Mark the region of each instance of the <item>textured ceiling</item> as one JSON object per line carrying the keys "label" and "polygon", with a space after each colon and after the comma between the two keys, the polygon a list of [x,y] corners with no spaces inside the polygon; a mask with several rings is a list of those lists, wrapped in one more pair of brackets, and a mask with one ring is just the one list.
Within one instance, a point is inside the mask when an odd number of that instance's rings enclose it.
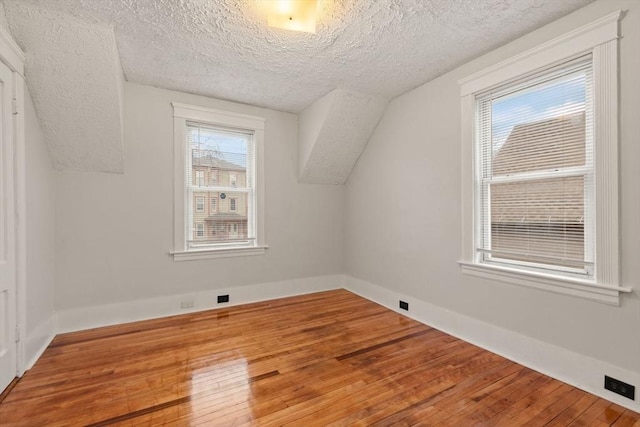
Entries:
{"label": "textured ceiling", "polygon": [[575,10],[593,0],[318,0],[318,19],[315,35],[268,28],[265,5],[275,0],[2,0],[11,32],[26,54],[26,79],[57,169],[123,173],[123,80],[291,112],[314,111],[331,104],[322,115],[307,114],[300,128],[302,150],[308,154],[301,164],[301,177],[305,182],[342,183],[346,179],[389,100],[481,54]]}
{"label": "textured ceiling", "polygon": [[[10,23],[20,13],[20,5],[28,4],[73,16],[89,22],[113,27],[124,73],[128,81],[294,112],[298,112],[333,89],[340,88],[387,98],[392,98],[429,80],[466,61],[587,4],[587,0],[319,0],[319,15],[316,34],[298,33],[268,28],[259,0],[5,0]],[[102,48],[88,39],[83,47],[88,50]],[[40,25],[34,22],[31,31],[42,36]]]}
{"label": "textured ceiling", "polygon": [[304,109],[299,115],[298,129],[299,169],[299,179],[301,183],[330,184],[339,185],[344,184],[383,114],[387,104],[386,99],[341,89],[336,89]]}
{"label": "textured ceiling", "polygon": [[26,74],[28,86],[46,138],[54,165],[59,170],[82,170],[123,173],[122,94],[124,79],[115,40],[114,32],[110,27],[71,17],[64,13],[50,10],[45,11],[27,4],[21,4],[7,13],[12,31],[26,54]]}

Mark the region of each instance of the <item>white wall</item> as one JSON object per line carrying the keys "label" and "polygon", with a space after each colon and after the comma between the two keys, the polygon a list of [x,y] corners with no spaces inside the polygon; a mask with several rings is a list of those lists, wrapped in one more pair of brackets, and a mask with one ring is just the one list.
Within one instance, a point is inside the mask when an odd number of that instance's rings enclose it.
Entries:
{"label": "white wall", "polygon": [[[295,115],[236,103],[127,83],[125,87],[125,174],[56,172],[56,275],[55,309],[64,310],[179,294],[339,273],[343,272],[342,217],[344,206],[344,187],[297,184],[297,120]],[[266,255],[182,262],[174,262],[170,254],[173,239],[173,125],[171,101],[180,102],[266,117],[265,151],[266,189],[266,242],[269,246]]]}
{"label": "white wall", "polygon": [[[599,0],[568,16],[460,67],[392,101],[348,181],[346,198],[345,231],[346,271],[353,277],[481,321],[635,372],[640,373],[640,261],[640,145],[638,141],[640,129],[640,6],[638,0]],[[462,275],[457,264],[461,253],[461,102],[457,80],[612,12],[618,9],[629,10],[622,22],[621,57],[621,172],[622,284],[635,289],[635,294],[623,296],[620,308],[571,297]]]}
{"label": "white wall", "polygon": [[54,262],[54,246],[55,176],[51,159],[29,92],[25,89],[25,113],[26,201],[26,292],[26,338],[25,351],[27,363],[37,356],[52,336],[54,329],[54,313],[53,302],[55,267]]}
{"label": "white wall", "polygon": [[[24,145],[26,161],[24,175],[26,216],[25,269],[26,297],[24,306],[26,313],[19,313],[19,322],[26,321],[26,325],[22,325],[21,337],[24,347],[24,365],[19,368],[28,368],[38,358],[53,336],[55,325],[53,302],[54,284],[54,229],[55,185],[54,172],[48,148],[29,92],[25,84],[24,91]],[[0,26],[10,33],[3,4],[0,4]]]}
{"label": "white wall", "polygon": [[298,116],[298,176],[302,177],[306,165],[310,157],[317,139],[326,120],[337,93],[337,91],[331,91],[305,108]]}

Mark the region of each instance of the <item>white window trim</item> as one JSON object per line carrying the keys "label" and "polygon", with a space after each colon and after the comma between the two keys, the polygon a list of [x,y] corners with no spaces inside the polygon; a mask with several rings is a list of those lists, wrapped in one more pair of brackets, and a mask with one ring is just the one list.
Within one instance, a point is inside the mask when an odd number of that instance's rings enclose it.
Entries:
{"label": "white window trim", "polygon": [[[268,247],[265,242],[264,197],[264,145],[265,119],[261,117],[230,112],[173,102],[174,118],[174,249],[169,252],[173,257],[174,261],[182,261],[257,255],[263,255]],[[187,121],[191,121],[226,127],[250,130],[254,133],[256,172],[256,201],[255,206],[256,240],[253,246],[214,248],[199,248],[187,250],[186,237],[188,232],[185,217],[185,208],[187,201],[187,193],[185,189],[185,158],[187,139]]]}
{"label": "white window trim", "polygon": [[[629,293],[632,289],[620,286],[618,198],[618,54],[619,22],[623,12],[617,11],[486,69],[460,80],[462,107],[462,258],[459,262],[463,273],[483,278],[541,289],[557,293],[576,296],[618,306],[621,293]],[[475,225],[479,200],[475,191],[475,176],[478,167],[475,150],[475,94],[526,76],[588,53],[593,54],[595,127],[596,216],[596,275],[593,281],[573,278],[481,263],[475,249],[477,238]]]}

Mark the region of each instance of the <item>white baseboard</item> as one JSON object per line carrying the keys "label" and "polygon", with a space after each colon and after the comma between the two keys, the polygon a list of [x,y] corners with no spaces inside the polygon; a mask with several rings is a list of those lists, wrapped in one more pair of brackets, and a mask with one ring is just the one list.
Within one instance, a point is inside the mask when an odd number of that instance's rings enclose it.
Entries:
{"label": "white baseboard", "polygon": [[[345,277],[345,288],[352,292],[420,322],[492,352],[522,365],[637,412],[640,412],[640,402],[630,400],[604,389],[604,375],[608,375],[640,387],[640,373],[630,371],[593,358],[588,357],[548,343],[481,321],[405,295],[400,294],[362,280],[351,277]],[[398,303],[400,299],[409,303],[410,311],[399,310]]]}
{"label": "white baseboard", "polygon": [[51,316],[50,318],[43,322],[28,334],[24,348],[26,364],[24,367],[24,371],[31,369],[31,368],[44,352],[55,336],[55,316]]}
{"label": "white baseboard", "polygon": [[[124,302],[104,305],[63,310],[57,312],[57,333],[71,332],[99,327],[188,313],[280,298],[310,293],[343,288],[345,276],[341,275],[328,275],[237,287],[219,289]],[[230,295],[230,303],[217,304],[217,295]],[[194,307],[186,309],[181,309],[181,302],[193,301]]]}

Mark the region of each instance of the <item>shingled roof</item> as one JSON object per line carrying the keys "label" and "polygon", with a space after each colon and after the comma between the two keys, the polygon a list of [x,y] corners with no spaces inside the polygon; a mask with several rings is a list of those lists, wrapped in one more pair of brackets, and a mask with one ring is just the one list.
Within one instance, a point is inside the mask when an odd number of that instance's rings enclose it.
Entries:
{"label": "shingled roof", "polygon": [[[585,136],[584,113],[579,113],[515,126],[505,142],[495,155],[493,163],[493,176],[499,176],[525,172],[548,170],[581,165],[585,165]],[[582,223],[584,216],[583,203],[567,204],[566,200],[582,201],[584,197],[584,180],[581,176],[540,180],[536,180],[492,185],[491,202],[492,222],[509,223]]]}
{"label": "shingled roof", "polygon": [[585,165],[585,119],[584,112],[539,121],[517,125],[513,129],[505,142],[495,156],[493,163],[493,176],[504,175],[515,172],[525,172],[552,169],[562,167]]}

